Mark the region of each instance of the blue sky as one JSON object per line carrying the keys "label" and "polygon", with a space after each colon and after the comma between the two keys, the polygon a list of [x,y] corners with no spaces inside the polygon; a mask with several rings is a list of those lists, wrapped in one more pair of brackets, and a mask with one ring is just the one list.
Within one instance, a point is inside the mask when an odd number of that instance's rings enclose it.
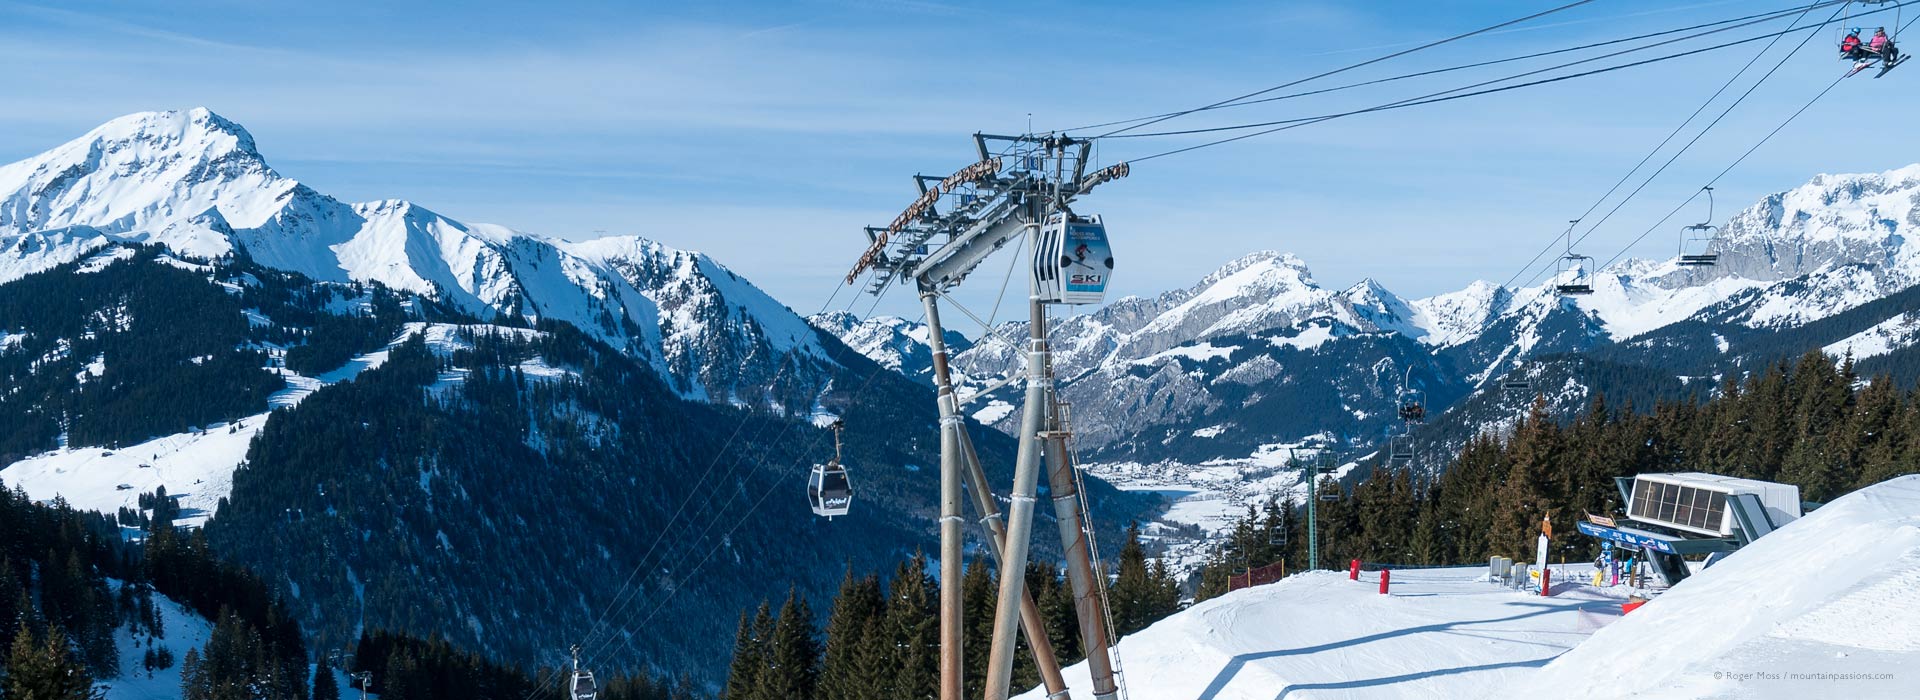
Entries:
{"label": "blue sky", "polygon": [[[969,133],[1061,128],[1195,106],[1544,9],[1558,2],[1251,2],[953,3],[933,1],[309,3],[178,0],[166,3],[0,3],[0,163],[30,156],[130,111],[206,106],[248,127],[278,170],[347,201],[404,197],[456,218],[571,238],[629,232],[712,254],[805,314],[820,308],[861,246],[860,225],[885,223],[912,199],[912,173],[945,174],[971,161]],[[1328,287],[1372,277],[1407,297],[1458,289],[1474,279],[1506,280],[1759,49],[1756,44],[1596,77],[1489,97],[1346,119],[1150,162],[1081,203],[1081,210],[1105,214],[1117,243],[1119,292],[1148,294],[1189,283],[1228,260],[1258,249],[1296,252]],[[1720,184],[1721,215],[1822,172],[1875,171],[1920,161],[1920,130],[1910,128],[1918,71],[1849,80]],[[1844,66],[1832,56],[1825,32],[1582,247],[1609,258],[1827,84]],[[1420,53],[1338,77],[1362,79],[1561,47],[1794,6],[1794,1],[1599,1],[1513,30]],[[1504,74],[1498,68],[1193,116],[1163,126],[1199,126],[1310,115],[1416,95]],[[1197,141],[1175,137],[1103,143],[1099,156],[1108,163]],[[1631,252],[1670,256],[1679,219]],[[962,298],[976,308],[990,306],[998,275]],[[916,315],[910,295],[896,292],[880,309]],[[1798,36],[1760,62],[1769,68]]]}

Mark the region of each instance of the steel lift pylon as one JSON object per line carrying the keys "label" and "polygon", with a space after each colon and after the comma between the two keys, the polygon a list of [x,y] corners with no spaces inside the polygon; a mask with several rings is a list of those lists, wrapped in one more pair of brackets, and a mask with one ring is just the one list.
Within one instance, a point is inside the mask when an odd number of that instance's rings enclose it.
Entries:
{"label": "steel lift pylon", "polygon": [[[964,686],[962,581],[964,556],[963,492],[971,491],[975,509],[1001,573],[985,689],[985,700],[1005,700],[1010,694],[1016,635],[1024,632],[1050,699],[1065,700],[1069,696],[1041,617],[1025,584],[1040,472],[1045,464],[1096,700],[1114,700],[1119,692],[1112,658],[1108,620],[1070,450],[1068,418],[1054,393],[1047,320],[1049,304],[1087,303],[1103,294],[1112,264],[1101,221],[1073,216],[1071,202],[1101,184],[1127,175],[1125,162],[1089,172],[1090,142],[1057,135],[1001,136],[974,134],[978,161],[947,177],[915,176],[921,196],[887,226],[866,228],[869,246],[845,280],[851,285],[870,274],[865,291],[878,295],[894,284],[914,284],[926,309],[940,422],[940,700],[962,700]],[[1004,521],[965,427],[962,399],[955,394],[938,302],[990,256],[1021,236],[1034,236],[1035,263],[1028,268],[1030,333],[1025,350],[1024,401],[1013,484]]]}

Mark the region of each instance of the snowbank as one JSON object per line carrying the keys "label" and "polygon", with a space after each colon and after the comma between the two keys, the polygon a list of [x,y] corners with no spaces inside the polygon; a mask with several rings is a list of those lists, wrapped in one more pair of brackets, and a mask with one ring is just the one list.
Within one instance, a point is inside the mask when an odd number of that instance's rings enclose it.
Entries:
{"label": "snowbank", "polygon": [[[1618,616],[1618,600],[1577,585],[1553,598],[1525,595],[1480,581],[1484,567],[1394,572],[1392,596],[1377,594],[1377,574],[1363,574],[1361,583],[1348,580],[1344,573],[1321,572],[1296,575],[1274,585],[1242,590],[1197,605],[1124,639],[1119,645],[1130,697],[1160,700],[1304,700],[1324,698],[1480,698],[1517,683]],[[1076,698],[1091,696],[1084,662],[1065,671]],[[1036,690],[1020,696],[1023,700],[1042,700],[1045,691]]]}
{"label": "snowbank", "polygon": [[1587,689],[1585,697],[1734,698],[1920,698],[1920,476],[1906,476],[1847,495],[1768,536],[1686,581],[1558,659],[1527,683],[1532,687]]}

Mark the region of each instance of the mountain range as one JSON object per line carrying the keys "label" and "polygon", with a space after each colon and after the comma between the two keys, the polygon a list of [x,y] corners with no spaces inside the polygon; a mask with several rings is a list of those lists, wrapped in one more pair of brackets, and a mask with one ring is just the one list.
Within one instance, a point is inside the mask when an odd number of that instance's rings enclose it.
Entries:
{"label": "mountain range", "polygon": [[[649,669],[715,681],[725,666],[737,614],[788,589],[822,601],[846,572],[888,568],[935,541],[936,423],[931,391],[850,349],[712,258],[634,236],[573,241],[456,220],[403,200],[345,203],[274,171],[245,128],[205,109],[127,115],[38,156],[0,167],[0,416],[0,481],[39,500],[134,514],[170,499],[215,555],[256,572],[286,601],[317,650],[348,644],[369,628],[437,637],[513,664],[549,664],[576,642],[603,668]],[[806,509],[807,465],[832,457],[835,441],[822,427],[838,417],[847,423],[844,457],[859,492],[852,513],[829,524]],[[1103,531],[1150,514],[1155,496],[1119,492],[1096,479],[1088,482],[1091,507]],[[981,457],[995,480],[1010,480],[1011,440],[975,424]],[[1042,537],[1038,556],[1058,556]]]}
{"label": "mountain range", "polygon": [[[1125,297],[1085,313],[1053,319],[1052,338],[1061,395],[1074,406],[1076,437],[1096,473],[1143,488],[1187,489],[1206,507],[1175,507],[1175,520],[1216,525],[1243,500],[1298,485],[1292,477],[1275,477],[1290,446],[1330,446],[1344,461],[1375,464],[1389,436],[1408,432],[1396,409],[1410,397],[1423,402],[1430,419],[1410,429],[1418,470],[1439,471],[1469,435],[1506,428],[1539,395],[1563,416],[1582,409],[1599,393],[1616,406],[1700,396],[1773,361],[1815,349],[1854,357],[1862,371],[1919,380],[1920,264],[1920,164],[1883,173],[1824,175],[1762,199],[1717,224],[1717,265],[1685,266],[1675,259],[1625,259],[1591,274],[1591,295],[1560,295],[1553,276],[1534,286],[1508,287],[1477,280],[1456,291],[1423,298],[1404,298],[1370,278],[1340,289],[1321,285],[1299,257],[1260,251],[1235,259],[1191,286],[1150,297]],[[968,387],[978,390],[1023,367],[1023,356],[990,334],[953,358]],[[819,325],[851,339],[884,331],[892,338],[924,337],[926,331],[898,318],[874,318],[855,325],[839,318]],[[1007,431],[1015,429],[1018,397],[1002,389],[974,403],[973,417]],[[886,356],[911,377],[925,374],[912,351],[889,345]],[[1002,325],[998,337],[1026,337],[1025,321]]]}

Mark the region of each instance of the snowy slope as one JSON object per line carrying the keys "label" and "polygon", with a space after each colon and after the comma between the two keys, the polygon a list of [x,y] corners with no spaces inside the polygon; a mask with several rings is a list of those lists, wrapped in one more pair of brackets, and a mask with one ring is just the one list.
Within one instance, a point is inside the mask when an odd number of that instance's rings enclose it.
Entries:
{"label": "snowy slope", "polygon": [[[1920,565],[1920,476],[1905,476],[1849,494],[1792,523],[1691,578],[1553,662],[1530,682],[1539,687],[1608,689],[1609,697],[1854,698],[1920,698]],[[1786,677],[1793,674],[1858,674],[1851,680]]]}
{"label": "snowy slope", "polygon": [[[1121,641],[1119,647],[1130,697],[1160,700],[1312,700],[1328,698],[1409,699],[1499,697],[1501,688],[1520,687],[1529,674],[1618,617],[1618,600],[1578,587],[1550,598],[1526,595],[1477,580],[1486,573],[1482,568],[1394,571],[1392,596],[1377,594],[1377,574],[1363,574],[1361,582],[1349,581],[1344,573],[1312,572],[1289,577],[1276,584],[1242,590],[1193,606]],[[1065,671],[1076,698],[1090,695],[1085,663]],[[1018,696],[1024,700],[1043,700],[1043,689]]]}
{"label": "snowy slope", "polygon": [[[211,636],[213,624],[189,609],[160,594],[154,594],[154,602],[163,626],[162,638],[155,639],[142,633],[135,634],[131,627],[121,629],[116,640],[120,658],[120,677],[99,680],[96,685],[104,689],[104,700],[174,700],[182,696],[182,664],[189,650],[203,649]],[[175,660],[170,668],[154,670],[150,675],[142,668],[142,658],[147,649],[166,648]]]}
{"label": "snowy slope", "polygon": [[346,204],[272,170],[244,128],[202,108],[184,111],[140,113],[114,120],[45,154],[0,167],[0,283],[83,257],[114,243],[161,243],[182,256],[211,261],[242,251],[258,263],[325,281],[374,282],[441,300],[486,321],[498,314],[563,321],[650,362],[683,396],[741,402],[749,387],[763,386],[784,360],[805,356],[803,372],[818,372],[832,364],[805,320],[708,257],[631,236],[572,243],[492,225],[464,223],[403,200]]}
{"label": "snowy slope", "polygon": [[[251,441],[266,424],[269,412],[222,424],[206,426],[204,430],[161,437],[117,450],[94,447],[59,449],[0,466],[0,484],[24,489],[36,501],[64,497],[75,508],[112,514],[122,507],[138,510],[138,496],[164,486],[182,507],[178,525],[202,526],[231,491],[233,472],[244,460]],[[346,381],[385,362],[389,350],[384,349],[358,356],[339,369],[317,377],[307,377],[274,367],[287,381],[287,388],[272,395],[267,403],[274,409],[291,407],[324,386]],[[534,331],[493,326],[461,326],[412,322],[389,344],[390,348],[417,334],[443,355],[464,346],[455,334],[458,330],[529,335]],[[521,368],[530,376],[553,376],[561,370],[530,362]]]}

